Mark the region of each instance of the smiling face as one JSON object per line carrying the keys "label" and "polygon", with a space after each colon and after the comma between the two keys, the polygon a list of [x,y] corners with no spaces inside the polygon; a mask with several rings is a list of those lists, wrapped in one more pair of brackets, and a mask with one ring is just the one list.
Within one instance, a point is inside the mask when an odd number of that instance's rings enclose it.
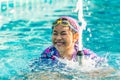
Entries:
{"label": "smiling face", "polygon": [[72,32],[72,31],[68,26],[64,27],[66,26],[57,25],[57,26],[53,28],[52,38],[52,42],[56,49],[60,52],[65,52],[67,50],[73,49],[76,41],[78,38],[78,34]]}

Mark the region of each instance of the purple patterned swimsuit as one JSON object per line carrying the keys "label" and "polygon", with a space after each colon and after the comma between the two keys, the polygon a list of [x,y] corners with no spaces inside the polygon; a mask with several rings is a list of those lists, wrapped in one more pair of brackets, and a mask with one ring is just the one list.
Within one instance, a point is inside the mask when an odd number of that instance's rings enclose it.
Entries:
{"label": "purple patterned swimsuit", "polygon": [[[42,54],[41,53],[40,59],[49,59],[56,60],[56,56],[57,57],[59,58],[60,56],[59,52],[57,50],[54,46],[51,46],[46,49],[45,50]],[[96,54],[90,50],[85,48],[84,47],[83,52],[85,54],[82,54],[92,59],[98,58]],[[73,54],[72,60],[73,59],[75,61],[76,61],[76,57],[78,49],[77,45],[76,47],[75,45],[75,50],[76,50]]]}
{"label": "purple patterned swimsuit", "polygon": [[[55,63],[55,66],[59,61],[55,58],[60,58],[60,55],[56,48],[53,46],[51,46],[49,47],[43,51],[43,52],[39,58],[40,59],[35,59],[31,61],[29,65],[30,65],[31,72],[32,71],[34,71],[39,69],[40,67],[41,66],[45,64],[46,65],[47,63],[47,66],[51,65],[52,67]],[[99,57],[95,54],[95,53],[88,49],[84,48],[83,51],[84,54],[83,55],[95,61],[96,63],[95,67],[99,67],[103,65],[105,64],[103,63],[107,61],[103,58]],[[76,59],[77,55],[76,56],[78,49],[77,45],[76,47],[75,45],[75,50],[76,50],[73,54],[72,60],[76,62],[77,61],[77,57]],[[59,67],[63,66],[64,68],[64,65],[59,65]]]}

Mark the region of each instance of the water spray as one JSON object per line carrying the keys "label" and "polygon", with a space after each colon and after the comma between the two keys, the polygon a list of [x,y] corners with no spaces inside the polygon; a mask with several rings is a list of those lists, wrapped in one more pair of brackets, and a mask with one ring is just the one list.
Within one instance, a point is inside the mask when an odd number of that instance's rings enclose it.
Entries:
{"label": "water spray", "polygon": [[83,1],[82,0],[78,0],[78,3],[77,1],[75,12],[78,12],[78,16],[79,22],[81,22],[82,23],[80,28],[79,29],[79,38],[78,42],[80,43],[78,43],[79,49],[77,54],[78,56],[78,61],[81,65],[82,63],[82,59],[83,53],[82,48],[83,50],[82,37],[82,31],[86,29],[86,23],[84,19],[83,18],[83,5],[82,7]]}

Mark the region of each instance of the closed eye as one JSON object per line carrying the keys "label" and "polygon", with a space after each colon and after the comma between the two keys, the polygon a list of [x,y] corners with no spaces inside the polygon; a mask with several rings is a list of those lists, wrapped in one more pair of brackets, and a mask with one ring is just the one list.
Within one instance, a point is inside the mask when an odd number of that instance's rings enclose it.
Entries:
{"label": "closed eye", "polygon": [[57,31],[55,31],[54,30],[53,35],[58,35]]}
{"label": "closed eye", "polygon": [[61,34],[62,35],[67,35],[67,32],[66,31],[62,31]]}
{"label": "closed eye", "polygon": [[59,35],[57,33],[53,33],[53,35]]}

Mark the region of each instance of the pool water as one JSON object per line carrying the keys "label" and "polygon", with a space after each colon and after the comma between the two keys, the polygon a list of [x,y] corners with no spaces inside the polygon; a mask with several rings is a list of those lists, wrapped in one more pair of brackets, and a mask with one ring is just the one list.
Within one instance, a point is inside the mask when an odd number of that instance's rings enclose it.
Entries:
{"label": "pool water", "polygon": [[[35,58],[38,58],[40,54],[44,49],[52,44],[51,41],[51,25],[54,20],[63,15],[71,16],[77,19],[78,21],[78,16],[77,12],[74,12],[74,11],[76,7],[77,0],[46,0],[19,0],[21,1],[13,0],[3,0],[1,1],[0,2],[0,54],[0,79],[3,80],[13,79],[18,80],[25,80],[25,78],[23,74],[26,74],[33,79],[33,78],[37,80],[36,76],[34,75],[46,74],[44,75],[50,74],[49,72],[45,74],[45,71],[40,71],[38,74],[37,72],[32,74],[31,73],[27,74],[29,71],[29,61]],[[119,6],[120,1],[119,0],[115,0],[111,1],[107,0],[98,0],[100,1],[92,0],[84,0],[83,2],[84,18],[87,23],[86,31],[85,29],[83,32],[83,46],[92,50],[100,56],[104,56],[108,55],[107,58],[109,60],[109,64],[113,67],[119,72],[115,74],[119,74],[120,68],[120,46],[119,48],[120,40],[120,10],[119,11],[120,5]],[[61,80],[61,78],[67,80],[77,80],[81,79],[85,80],[87,79],[92,80],[89,78],[84,77],[80,76],[76,76],[80,74],[80,73],[73,74],[74,70],[71,74],[68,75],[68,73],[64,71],[64,75],[59,75],[58,79],[53,79],[56,80]],[[114,76],[103,79],[99,79],[102,80],[110,80],[110,78],[112,78],[111,80],[116,80],[120,79]],[[19,77],[15,79],[14,76],[17,76],[20,75]],[[53,80],[52,77],[51,75],[50,79]],[[97,78],[94,79],[97,80]]]}

